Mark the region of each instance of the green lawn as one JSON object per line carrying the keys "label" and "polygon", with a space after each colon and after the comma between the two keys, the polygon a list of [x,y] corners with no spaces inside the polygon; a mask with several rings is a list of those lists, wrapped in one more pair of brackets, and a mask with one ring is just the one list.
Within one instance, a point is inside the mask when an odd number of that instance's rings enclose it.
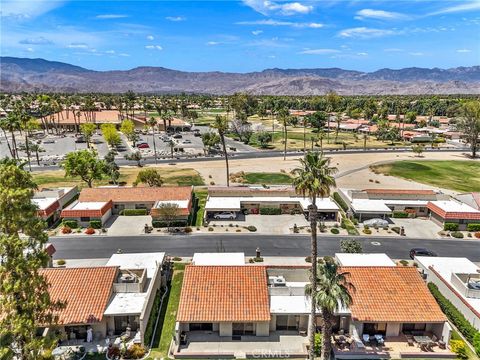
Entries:
{"label": "green lawn", "polygon": [[198,200],[198,207],[196,215],[196,217],[194,225],[197,226],[202,226],[203,224],[203,220],[205,208],[205,206],[208,194],[208,190],[206,189],[196,189],[195,191],[195,195]]}
{"label": "green lawn", "polygon": [[292,178],[290,175],[283,173],[246,173],[245,178],[246,182],[250,184],[292,184]]}
{"label": "green lawn", "polygon": [[185,264],[176,263],[174,269],[175,269],[172,280],[169,294],[168,295],[168,301],[165,301],[161,311],[161,318],[159,322],[157,330],[160,334],[159,338],[155,339],[154,343],[154,347],[148,359],[167,357],[169,347],[173,337],[175,326],[177,310],[178,308],[183,280]]}
{"label": "green lawn", "polygon": [[435,186],[462,192],[480,192],[480,161],[454,160],[456,161],[399,161],[384,165],[372,166],[371,170],[377,173],[381,173]]}

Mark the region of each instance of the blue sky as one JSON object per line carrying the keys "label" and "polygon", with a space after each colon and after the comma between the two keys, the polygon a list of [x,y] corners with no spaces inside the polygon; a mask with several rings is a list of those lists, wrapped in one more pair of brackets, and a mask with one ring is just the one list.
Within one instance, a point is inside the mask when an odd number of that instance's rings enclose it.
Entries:
{"label": "blue sky", "polygon": [[452,1],[440,0],[434,1],[420,0],[398,1],[394,0],[372,1],[353,0],[283,1],[246,0],[242,1],[89,1],[1,0],[1,55],[47,59],[66,62],[97,70],[129,69],[139,66],[158,66],[187,71],[228,71],[239,72],[258,71],[268,68],[299,68],[332,67],[369,71],[381,68],[471,66],[480,64],[480,0]]}

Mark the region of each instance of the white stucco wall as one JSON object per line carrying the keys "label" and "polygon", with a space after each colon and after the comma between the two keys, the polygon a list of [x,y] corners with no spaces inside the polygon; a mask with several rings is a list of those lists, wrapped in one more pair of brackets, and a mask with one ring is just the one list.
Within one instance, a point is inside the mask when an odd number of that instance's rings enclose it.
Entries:
{"label": "white stucco wall", "polygon": [[230,322],[223,322],[219,323],[219,336],[226,336],[231,337],[232,335],[232,323]]}
{"label": "white stucco wall", "polygon": [[257,322],[256,325],[256,336],[269,336],[269,322]]}
{"label": "white stucco wall", "polygon": [[401,323],[388,323],[387,325],[386,334],[387,339],[390,336],[398,336],[400,332],[401,327]]}

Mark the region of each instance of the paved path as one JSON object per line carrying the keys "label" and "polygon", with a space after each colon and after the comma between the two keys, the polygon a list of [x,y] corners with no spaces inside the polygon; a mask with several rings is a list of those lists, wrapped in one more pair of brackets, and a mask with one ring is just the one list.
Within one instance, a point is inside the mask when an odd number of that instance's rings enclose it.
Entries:
{"label": "paved path", "polygon": [[[255,255],[256,248],[260,247],[263,256],[308,256],[310,246],[310,237],[303,235],[268,235],[250,234],[246,235],[222,234],[193,234],[189,235],[174,235],[170,236],[160,235],[114,236],[51,237],[50,240],[57,250],[55,259],[107,258],[121,248],[124,253],[164,251],[171,255],[184,256],[192,256],[194,252],[217,252],[221,247],[226,252],[240,251],[249,256]],[[415,239],[407,238],[371,238],[357,237],[363,246],[364,252],[384,252],[393,258],[408,258],[410,249],[414,247],[425,247],[437,252],[439,256],[466,257],[475,262],[480,261],[480,248],[478,240]],[[319,236],[318,241],[319,255],[324,256],[333,254],[340,251],[340,240],[348,236]]]}

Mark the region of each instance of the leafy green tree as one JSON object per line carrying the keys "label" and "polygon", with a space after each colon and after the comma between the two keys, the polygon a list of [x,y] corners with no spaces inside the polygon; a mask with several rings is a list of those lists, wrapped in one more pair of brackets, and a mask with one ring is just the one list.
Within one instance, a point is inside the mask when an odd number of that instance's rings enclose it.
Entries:
{"label": "leafy green tree", "polygon": [[314,349],[314,343],[316,311],[317,267],[317,227],[318,217],[317,198],[329,197],[332,188],[336,186],[334,175],[339,170],[335,167],[330,166],[330,158],[323,157],[323,153],[313,152],[308,152],[300,162],[300,166],[292,171],[295,176],[293,184],[297,192],[310,199],[311,204],[308,208],[311,233],[311,254],[312,264],[310,273],[311,297],[311,311],[309,323],[309,332],[310,336],[309,341],[309,359],[313,360],[315,358]]}
{"label": "leafy green tree", "polygon": [[220,144],[220,136],[217,134],[213,132],[205,132],[207,133],[203,133],[201,137],[204,148],[208,154],[209,153],[210,153],[212,148],[216,147],[215,146]]}
{"label": "leafy green tree", "polygon": [[361,244],[359,241],[352,239],[345,239],[340,242],[340,244],[341,252],[346,253],[363,253],[363,249]]}
{"label": "leafy green tree", "polygon": [[260,131],[262,132],[257,133],[257,140],[260,145],[261,148],[264,149],[268,147],[268,145],[272,140],[272,134],[268,132],[264,131]]}
{"label": "leafy green tree", "polygon": [[129,154],[125,155],[125,159],[137,162],[137,166],[142,168],[141,161],[143,158],[143,157],[140,151],[136,151],[131,154]]}
{"label": "leafy green tree", "polygon": [[135,132],[135,126],[132,120],[128,119],[126,119],[121,123],[120,130],[125,136],[126,136],[129,141],[133,142],[134,147],[137,140],[139,138]]}
{"label": "leafy green tree", "polygon": [[307,120],[313,128],[315,128],[317,133],[319,133],[325,126],[328,116],[329,115],[325,112],[323,111],[319,111],[314,113],[307,116]]}
{"label": "leafy green tree", "polygon": [[78,151],[67,153],[65,160],[61,163],[61,167],[65,170],[65,177],[79,177],[91,188],[94,180],[101,180],[106,173],[106,166],[104,161],[98,158],[96,151],[84,150],[80,150]]}
{"label": "leafy green tree", "polygon": [[52,345],[46,338],[36,336],[35,329],[40,326],[48,326],[56,323],[55,311],[60,310],[63,304],[52,301],[49,295],[47,282],[44,276],[40,273],[40,268],[48,266],[48,254],[43,250],[48,238],[44,230],[44,222],[36,215],[37,209],[31,200],[37,185],[33,181],[31,175],[11,162],[0,163],[0,298],[0,340],[2,344],[0,351],[1,359],[35,360],[41,358],[44,350]]}
{"label": "leafy green tree", "polygon": [[[352,298],[351,294],[355,291],[353,284],[348,281],[349,272],[341,272],[336,264],[333,260],[324,260],[323,264],[319,264],[316,273],[318,277],[316,281],[316,288],[311,284],[307,284],[305,290],[306,295],[311,299],[315,308],[320,308],[322,315],[322,343],[321,360],[329,360],[332,352],[332,345],[331,341],[332,335],[332,322],[334,313],[339,307],[346,308],[352,303]],[[312,350],[309,354],[311,359],[314,359],[313,348],[314,343],[312,343]],[[317,264],[312,261],[312,267]]]}
{"label": "leafy green tree", "polygon": [[460,118],[458,119],[457,126],[459,130],[463,131],[470,146],[472,155],[471,155],[474,159],[476,156],[477,149],[479,145],[480,129],[480,101],[476,100],[476,101],[471,100],[464,103],[461,109]]}
{"label": "leafy green tree", "polygon": [[88,148],[90,148],[90,142],[92,137],[96,130],[96,125],[92,123],[85,123],[80,125],[80,132],[84,137],[87,143]]}
{"label": "leafy green tree", "polygon": [[229,170],[228,155],[226,147],[225,136],[226,131],[227,133],[228,127],[228,121],[227,117],[219,115],[217,115],[214,122],[211,126],[218,131],[218,135],[219,135],[222,146],[226,164],[226,172],[227,188],[229,185]]}
{"label": "leafy green tree", "polygon": [[121,139],[119,134],[114,124],[102,124],[101,127],[102,134],[105,140],[110,147],[113,147],[121,143]]}
{"label": "leafy green tree", "polygon": [[424,146],[419,144],[420,145],[416,145],[412,146],[412,150],[416,155],[420,157],[424,150]]}
{"label": "leafy green tree", "polygon": [[111,181],[113,184],[117,184],[120,177],[120,173],[118,164],[115,161],[115,156],[118,153],[114,150],[110,150],[106,155],[104,158],[105,164],[105,172],[109,177]]}
{"label": "leafy green tree", "polygon": [[160,187],[163,185],[164,181],[161,176],[158,170],[153,168],[145,168],[147,169],[142,169],[138,174],[136,179],[134,183],[135,186],[141,183],[147,184],[150,187]]}
{"label": "leafy green tree", "polygon": [[153,116],[149,118],[151,119],[146,120],[146,124],[151,128],[152,134],[152,139],[154,147],[154,153],[155,163],[157,163],[157,154],[155,136],[155,129],[157,125],[157,120]]}
{"label": "leafy green tree", "polygon": [[415,123],[417,115],[416,112],[412,111],[410,111],[405,114],[405,116],[406,122],[410,124]]}
{"label": "leafy green tree", "polygon": [[156,214],[158,215],[161,220],[165,220],[166,221],[168,225],[168,229],[170,229],[170,227],[173,221],[174,221],[178,218],[180,214],[180,210],[178,204],[174,203],[161,203],[155,210]]}

